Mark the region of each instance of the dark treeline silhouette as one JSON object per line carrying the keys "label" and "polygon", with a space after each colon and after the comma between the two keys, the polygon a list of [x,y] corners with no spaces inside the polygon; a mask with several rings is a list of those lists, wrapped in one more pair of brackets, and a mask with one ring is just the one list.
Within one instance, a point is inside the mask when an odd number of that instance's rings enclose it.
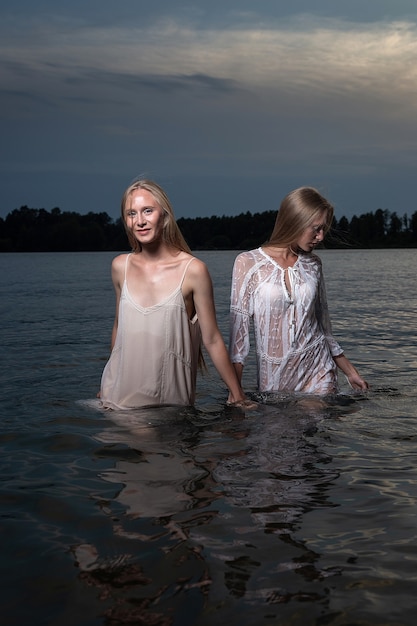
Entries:
{"label": "dark treeline silhouette", "polygon": [[[48,212],[44,209],[35,209],[24,206],[10,212],[5,219],[0,218],[0,252],[83,251],[123,251],[129,248],[121,219],[114,220],[105,212],[96,213],[90,212],[84,215],[73,212],[63,212],[57,207]],[[235,216],[183,218],[178,219],[178,223],[191,249],[196,250],[244,250],[256,247],[265,242],[271,234],[276,216],[276,210],[252,214],[248,212]],[[388,248],[417,247],[417,211],[409,218],[406,214],[400,217],[395,212],[379,209],[373,212],[351,217],[350,221],[345,217],[334,220],[332,229],[326,240],[326,248]]]}
{"label": "dark treeline silhouette", "polygon": [[0,251],[20,252],[59,251],[87,251],[120,250],[125,249],[127,244],[126,237],[121,220],[114,221],[106,212],[97,213],[89,212],[86,216],[73,212],[63,212],[58,208],[54,208],[49,212],[44,209],[34,209],[24,206],[10,212],[5,219],[0,219]]}

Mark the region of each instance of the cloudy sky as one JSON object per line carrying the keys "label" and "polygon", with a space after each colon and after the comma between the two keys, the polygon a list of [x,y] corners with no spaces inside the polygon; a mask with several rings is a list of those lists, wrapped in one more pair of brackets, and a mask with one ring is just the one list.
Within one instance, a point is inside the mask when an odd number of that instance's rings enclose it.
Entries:
{"label": "cloudy sky", "polygon": [[314,185],[334,203],[338,218],[383,208],[411,215],[417,208],[414,186],[417,161],[417,6],[416,0],[154,0],[147,2],[135,0],[0,0],[0,217],[21,206],[81,212],[104,211],[116,218],[123,190],[138,175],[152,178],[164,186],[174,205],[176,216],[230,215],[276,209],[286,192],[301,185]]}

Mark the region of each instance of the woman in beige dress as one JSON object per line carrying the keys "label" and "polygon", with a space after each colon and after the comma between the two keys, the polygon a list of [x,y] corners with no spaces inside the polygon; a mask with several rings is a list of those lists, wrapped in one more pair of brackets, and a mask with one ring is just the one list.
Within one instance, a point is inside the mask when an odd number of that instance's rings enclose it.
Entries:
{"label": "woman in beige dress", "polygon": [[122,218],[132,249],[131,253],[118,255],[112,262],[112,279],[116,295],[116,312],[112,334],[111,354],[102,374],[100,396],[103,408],[124,409],[161,405],[193,405],[195,400],[197,369],[202,360],[200,347],[202,342],[218,372],[229,389],[228,404],[250,407],[236,375],[217,324],[211,279],[205,263],[193,256],[178,227],[168,198],[160,186],[150,180],[138,180],[128,187],[123,196],[121,207]]}

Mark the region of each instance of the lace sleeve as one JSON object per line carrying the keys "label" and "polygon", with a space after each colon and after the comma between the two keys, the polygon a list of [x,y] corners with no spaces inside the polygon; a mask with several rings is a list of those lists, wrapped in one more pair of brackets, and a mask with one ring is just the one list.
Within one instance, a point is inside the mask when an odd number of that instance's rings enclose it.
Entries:
{"label": "lace sleeve", "polygon": [[328,308],[327,297],[321,261],[319,258],[318,263],[318,293],[319,295],[316,304],[316,310],[317,318],[321,326],[329,346],[332,356],[337,356],[343,353],[343,350],[332,334],[331,322]]}
{"label": "lace sleeve", "polygon": [[231,293],[230,322],[229,353],[232,362],[244,364],[250,348],[250,319],[252,315],[252,303],[249,272],[252,262],[247,253],[243,253],[236,258],[233,269]]}

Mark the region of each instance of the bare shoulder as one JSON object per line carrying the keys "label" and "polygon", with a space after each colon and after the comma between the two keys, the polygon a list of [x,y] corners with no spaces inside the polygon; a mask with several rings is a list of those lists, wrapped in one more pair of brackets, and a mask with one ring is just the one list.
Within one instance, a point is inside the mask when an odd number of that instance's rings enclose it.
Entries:
{"label": "bare shoulder", "polygon": [[113,258],[112,263],[112,269],[116,269],[117,270],[121,268],[123,268],[124,269],[127,258],[129,255],[126,253],[117,256]]}
{"label": "bare shoulder", "polygon": [[210,274],[206,265],[204,262],[196,257],[190,255],[183,286],[183,291],[187,292],[200,293],[203,291],[212,289],[212,282]]}
{"label": "bare shoulder", "polygon": [[123,281],[128,254],[121,254],[112,259],[111,270],[113,282],[117,282],[120,286]]}
{"label": "bare shoulder", "polygon": [[202,279],[205,277],[210,277],[208,269],[205,263],[201,260],[196,257],[190,255],[190,263],[187,270],[187,274],[191,277],[195,279]]}

